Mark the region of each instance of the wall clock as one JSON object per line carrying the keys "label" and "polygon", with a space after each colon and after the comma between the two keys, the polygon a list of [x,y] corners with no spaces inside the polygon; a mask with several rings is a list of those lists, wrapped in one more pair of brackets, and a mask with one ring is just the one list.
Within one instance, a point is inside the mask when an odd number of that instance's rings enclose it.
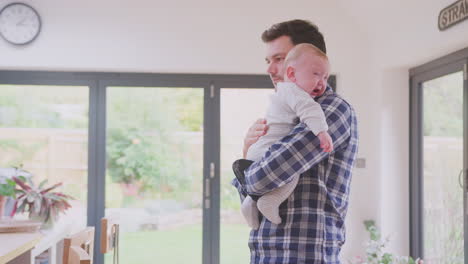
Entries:
{"label": "wall clock", "polygon": [[22,45],[27,44],[31,42],[36,39],[40,32],[41,28],[41,20],[39,15],[35,9],[28,5],[23,3],[11,3],[6,6],[0,10],[0,35],[7,41],[13,44],[18,45]]}

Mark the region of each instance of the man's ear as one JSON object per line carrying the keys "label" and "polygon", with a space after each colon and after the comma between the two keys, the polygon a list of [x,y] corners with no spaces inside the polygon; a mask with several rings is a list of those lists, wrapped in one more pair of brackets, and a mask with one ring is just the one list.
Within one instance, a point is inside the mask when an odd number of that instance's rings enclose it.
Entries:
{"label": "man's ear", "polygon": [[295,70],[292,66],[288,66],[286,69],[286,75],[287,77],[290,81],[295,83],[296,81],[295,74]]}

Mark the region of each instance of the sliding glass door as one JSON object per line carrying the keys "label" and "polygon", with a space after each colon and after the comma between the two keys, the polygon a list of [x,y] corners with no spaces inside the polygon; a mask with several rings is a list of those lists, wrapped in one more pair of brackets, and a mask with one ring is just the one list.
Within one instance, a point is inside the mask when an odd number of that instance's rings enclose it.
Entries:
{"label": "sliding glass door", "polygon": [[[0,167],[20,167],[32,174],[31,180],[36,185],[45,180],[49,181],[42,187],[49,187],[58,183],[63,183],[60,187],[54,190],[70,195],[74,198],[70,203],[72,207],[60,219],[60,223],[69,222],[65,230],[77,230],[82,227],[86,226],[88,182],[88,137],[89,87],[82,85],[48,85],[0,84]],[[9,215],[14,204],[9,200],[5,214]]]}
{"label": "sliding glass door", "polygon": [[250,252],[248,246],[248,242],[250,230],[240,211],[240,201],[238,192],[231,184],[231,180],[235,177],[232,170],[232,163],[237,159],[242,158],[243,139],[248,129],[257,119],[265,116],[265,112],[269,101],[269,95],[273,93],[273,89],[256,89],[222,88],[220,95],[221,106],[220,111],[221,145],[221,189],[220,198],[221,202],[220,221],[220,263],[225,264],[246,263],[250,263]]}
{"label": "sliding glass door", "polygon": [[467,212],[466,207],[466,174],[468,152],[467,145],[467,104],[466,61],[462,60],[413,76],[412,93],[412,176],[411,180],[412,202],[411,212],[412,216],[412,255],[424,258],[424,263],[445,264],[461,264],[466,263],[466,216]]}
{"label": "sliding glass door", "polygon": [[[120,258],[123,263],[151,264],[156,262],[180,264],[191,263],[202,263],[202,235],[203,161],[204,129],[203,124],[204,88],[126,87],[107,87],[106,171],[105,200],[106,205],[105,216],[116,219],[120,224]],[[105,263],[112,263],[111,255],[105,257]]]}
{"label": "sliding glass door", "polygon": [[94,264],[112,263],[112,255],[100,255],[100,219],[105,216],[115,219],[120,225],[120,259],[122,263],[194,263],[207,264],[249,263],[248,239],[249,230],[239,213],[239,199],[235,188],[229,184],[233,176],[229,165],[239,157],[245,132],[255,119],[263,115],[271,88],[271,82],[266,75],[227,75],[39,72],[0,71],[0,166],[21,166],[34,174],[37,182],[47,178],[50,183],[63,182],[61,191],[74,197],[67,223],[79,229],[87,225],[96,227]]}
{"label": "sliding glass door", "polygon": [[463,231],[463,196],[461,178],[463,171],[463,73],[460,71],[431,80],[422,83],[423,101],[423,126],[424,130],[423,145],[423,191],[423,197],[424,212],[423,216],[424,236],[424,259],[429,263],[463,264],[463,246],[464,242]]}

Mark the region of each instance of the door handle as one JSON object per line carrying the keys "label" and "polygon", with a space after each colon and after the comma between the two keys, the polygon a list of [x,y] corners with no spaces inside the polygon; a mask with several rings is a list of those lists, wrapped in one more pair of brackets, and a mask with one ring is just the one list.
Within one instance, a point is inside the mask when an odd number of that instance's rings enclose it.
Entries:
{"label": "door handle", "polygon": [[458,180],[459,186],[463,189],[464,189],[462,175],[464,175],[464,169],[461,169],[458,176]]}
{"label": "door handle", "polygon": [[[463,185],[463,179],[462,175],[465,175],[465,169],[462,169],[459,173],[458,178],[458,182],[463,191],[464,197],[464,204],[465,206],[464,211],[467,216],[468,214],[468,191],[466,190],[465,189]],[[468,184],[468,178],[466,184],[467,186]]]}
{"label": "door handle", "polygon": [[205,209],[210,209],[211,205],[210,200],[210,179],[205,179],[205,196],[204,203]]}
{"label": "door handle", "polygon": [[205,195],[206,197],[210,197],[210,179],[205,179]]}

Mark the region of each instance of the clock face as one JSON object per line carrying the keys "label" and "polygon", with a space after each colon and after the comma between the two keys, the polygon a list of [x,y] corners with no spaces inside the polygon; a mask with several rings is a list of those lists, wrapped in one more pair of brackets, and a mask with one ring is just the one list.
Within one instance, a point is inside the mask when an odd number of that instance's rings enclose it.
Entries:
{"label": "clock face", "polygon": [[21,45],[29,43],[35,39],[40,32],[41,24],[40,18],[37,12],[31,7],[25,4],[21,3],[13,3],[4,7],[0,12],[0,34],[3,38],[11,43]]}

